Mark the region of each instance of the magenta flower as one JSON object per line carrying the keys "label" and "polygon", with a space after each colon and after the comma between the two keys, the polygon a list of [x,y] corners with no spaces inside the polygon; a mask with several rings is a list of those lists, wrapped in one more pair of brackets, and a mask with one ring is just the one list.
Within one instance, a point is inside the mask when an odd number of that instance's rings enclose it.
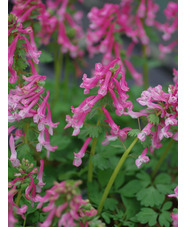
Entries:
{"label": "magenta flower", "polygon": [[17,35],[9,46],[8,49],[8,66],[11,67],[13,63],[14,51],[15,53],[18,37],[19,39],[19,35]]}
{"label": "magenta flower", "polygon": [[30,59],[34,59],[32,60],[37,64],[39,63],[39,59],[38,58],[40,57],[41,51],[34,50],[36,49],[34,48],[33,47],[25,36],[20,36],[20,39],[24,39],[26,43],[27,44],[23,44],[26,50],[26,54],[27,52],[26,56],[32,58]]}

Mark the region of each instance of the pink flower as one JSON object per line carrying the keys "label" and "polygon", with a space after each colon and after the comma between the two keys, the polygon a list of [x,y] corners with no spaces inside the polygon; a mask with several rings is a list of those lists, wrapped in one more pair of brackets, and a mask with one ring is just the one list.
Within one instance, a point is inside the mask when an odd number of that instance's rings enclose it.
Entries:
{"label": "pink flower", "polygon": [[73,165],[76,165],[74,166],[79,167],[82,163],[82,157],[83,157],[90,142],[92,138],[93,137],[88,137],[84,143],[81,149],[78,153],[74,153],[74,158]]}
{"label": "pink flower", "polygon": [[142,164],[142,163],[146,163],[150,161],[149,157],[147,156],[146,155],[148,150],[148,146],[147,148],[145,148],[141,155],[137,158],[139,159],[136,159],[135,163],[138,168],[140,168]]}
{"label": "pink flower", "polygon": [[36,190],[37,192],[41,192],[41,188],[47,183],[43,183],[43,178],[42,180],[43,176],[44,162],[44,160],[40,160],[40,167],[37,178],[39,181],[37,185],[36,186]]}
{"label": "pink flower", "polygon": [[153,125],[154,124],[148,123],[142,131],[143,132],[138,133],[137,138],[138,136],[138,140],[139,138],[142,142],[145,141],[147,135],[151,134],[151,129]]}
{"label": "pink flower", "polygon": [[13,63],[14,51],[15,53],[18,37],[19,39],[19,35],[17,35],[9,46],[8,49],[8,66],[11,67]]}
{"label": "pink flower", "polygon": [[173,221],[172,223],[173,227],[178,227],[178,212],[177,214],[171,213],[171,217]]}
{"label": "pink flower", "polygon": [[178,185],[174,190],[175,194],[169,194],[168,197],[174,197],[178,199]]}
{"label": "pink flower", "polygon": [[161,59],[165,57],[166,54],[171,53],[177,44],[179,42],[176,41],[174,41],[167,46],[165,46],[161,44],[159,44],[159,48],[161,53],[160,56]]}
{"label": "pink flower", "polygon": [[25,46],[26,52],[26,56],[32,58],[30,59],[34,59],[32,60],[37,64],[39,63],[39,59],[38,58],[40,57],[41,51],[36,51],[38,50],[33,49],[33,47],[25,36],[20,36],[20,39],[24,39],[26,43],[27,44],[22,44]]}

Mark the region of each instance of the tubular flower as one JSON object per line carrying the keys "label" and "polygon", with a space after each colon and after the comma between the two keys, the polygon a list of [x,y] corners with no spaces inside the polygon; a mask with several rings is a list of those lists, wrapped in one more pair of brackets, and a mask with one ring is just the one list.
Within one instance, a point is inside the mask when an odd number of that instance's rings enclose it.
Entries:
{"label": "tubular flower", "polygon": [[135,163],[138,168],[140,168],[142,164],[142,163],[146,163],[150,161],[149,157],[147,156],[146,155],[148,150],[148,146],[147,148],[145,148],[141,155],[137,158],[139,159],[136,159]]}
{"label": "tubular flower", "polygon": [[74,166],[79,167],[81,165],[82,161],[83,160],[81,160],[84,155],[89,144],[92,138],[93,137],[88,137],[85,142],[81,149],[78,153],[74,153],[74,158],[73,165],[76,165]]}

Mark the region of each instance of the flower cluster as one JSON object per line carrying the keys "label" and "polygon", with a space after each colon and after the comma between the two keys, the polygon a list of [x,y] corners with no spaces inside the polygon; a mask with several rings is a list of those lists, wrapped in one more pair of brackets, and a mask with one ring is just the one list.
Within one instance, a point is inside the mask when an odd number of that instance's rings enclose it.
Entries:
{"label": "flower cluster", "polygon": [[[137,40],[134,36],[134,32],[131,26],[130,20],[126,20],[125,18],[130,17],[130,7],[128,7],[128,4],[121,7],[115,4],[105,4],[103,8],[99,9],[95,7],[92,8],[88,15],[88,17],[91,22],[88,30],[86,42],[87,42],[87,48],[89,52],[90,57],[97,53],[102,53],[103,55],[102,62],[105,66],[107,64],[115,58],[118,57],[120,58],[120,50],[122,47],[120,43],[116,38],[114,34],[123,33],[132,38],[137,42]],[[133,77],[139,85],[142,83],[142,75],[136,71],[130,62],[128,60],[124,61],[125,66],[126,65]],[[124,65],[123,67],[124,70]]]}
{"label": "flower cluster", "polygon": [[[19,161],[19,165],[17,167],[17,173],[14,173],[15,179],[14,179],[8,183],[8,187],[10,188],[8,195],[9,195],[8,199],[9,205],[9,209],[8,214],[9,212],[9,216],[8,223],[9,221],[9,226],[14,226],[14,223],[18,221],[14,217],[13,211],[14,213],[14,206],[16,210],[16,214],[17,214],[21,215],[23,219],[25,218],[23,214],[25,213],[27,209],[27,205],[23,205],[20,209],[18,206],[20,198],[19,196],[19,192],[23,190],[23,188],[25,189],[25,193],[24,195],[27,200],[31,200],[33,204],[35,201],[36,203],[36,193],[40,193],[42,188],[45,184],[42,179],[43,175],[44,162],[42,159],[40,162],[40,166],[39,170],[35,167],[34,167],[33,163],[29,163],[29,161],[22,158],[22,162]],[[16,195],[16,203],[14,202],[14,198]]]}
{"label": "flower cluster", "polygon": [[[84,36],[81,24],[81,20],[83,15],[81,11],[76,11],[74,14],[74,5],[67,0],[63,1],[62,0],[56,1],[47,0],[45,5],[39,0],[35,1],[15,0],[14,5],[12,12],[14,14],[18,17],[21,22],[28,20],[33,20],[33,16],[38,21],[41,28],[39,32],[35,35],[41,38],[41,43],[47,45],[50,40],[52,35],[57,31],[57,41],[61,48],[62,53],[65,53],[69,51],[71,57],[74,58],[78,56],[81,57],[83,54],[83,52],[79,46],[79,42]],[[71,13],[68,12],[67,7],[70,9]],[[73,16],[72,14],[73,11]]]}
{"label": "flower cluster", "polygon": [[[39,59],[41,52],[42,51],[38,51],[36,45],[34,41],[33,30],[31,27],[24,28],[22,24],[19,20],[14,14],[10,14],[8,24],[9,27],[8,31],[9,41],[10,43],[8,49],[8,69],[10,73],[9,83],[15,83],[18,79],[19,78],[17,74],[20,73],[17,69],[16,65],[17,63],[15,60],[19,61],[21,58],[20,53],[17,53],[16,48],[18,44],[22,45],[19,50],[20,51],[21,50],[24,54],[25,58],[32,59],[34,63],[38,64],[39,63]],[[27,36],[28,37],[30,38],[28,40]]]}
{"label": "flower cluster", "polygon": [[[34,66],[33,62],[38,64],[39,60],[38,58],[42,51],[37,51],[36,48],[33,37],[33,32],[31,27],[23,28],[22,24],[13,16],[13,23],[9,30],[9,35],[14,39],[9,46],[9,69],[11,74],[9,80],[11,83],[15,83],[19,78],[19,82],[16,87],[9,90],[8,101],[8,108],[9,122],[14,123],[18,122],[26,118],[33,118],[33,122],[37,123],[39,132],[38,138],[39,142],[36,148],[39,153],[44,145],[47,151],[47,156],[49,156],[49,152],[54,150],[58,147],[56,146],[51,147],[49,134],[53,136],[53,128],[56,128],[59,123],[53,123],[51,118],[51,114],[50,107],[47,101],[49,97],[49,92],[48,90],[45,98],[43,95],[45,91],[43,86],[45,81],[46,77],[38,74]],[[25,70],[22,72],[17,66],[17,60],[19,57],[21,64],[28,64],[31,68],[31,75]],[[26,59],[21,57],[16,54],[17,46],[19,50],[23,52]],[[24,40],[24,43],[17,44],[17,42]],[[27,38],[26,35],[30,35],[30,42]],[[26,74],[21,78],[22,73]]]}
{"label": "flower cluster", "polygon": [[[73,182],[75,181],[63,181],[59,183],[58,182],[54,182],[54,186],[48,190],[47,190],[45,195],[42,197],[39,195],[37,195],[37,200],[39,203],[36,208],[40,208],[42,207],[43,212],[49,212],[47,219],[42,223],[39,225],[42,227],[49,227],[52,223],[52,222],[56,216],[59,222],[55,224],[59,227],[63,226],[65,227],[72,226],[77,226],[77,222],[78,223],[83,227],[84,225],[84,227],[88,226],[88,222],[92,219],[91,217],[95,216],[98,212],[91,206],[87,200],[83,200],[77,186],[82,183],[80,182],[82,181]],[[45,207],[44,205],[45,203],[49,204]]]}
{"label": "flower cluster", "polygon": [[[141,97],[136,100],[143,106],[147,106],[147,108],[143,110],[141,110],[141,112],[145,112],[148,114],[146,118],[150,120],[150,117],[155,117],[158,121],[159,122],[154,125],[150,122],[146,125],[146,126],[138,135],[138,137],[142,142],[145,141],[147,135],[151,136],[152,142],[152,144],[150,148],[150,152],[153,153],[154,149],[157,149],[162,146],[161,141],[165,136],[165,138],[169,138],[171,137],[175,140],[177,140],[178,133],[176,127],[178,123],[177,116],[178,118],[178,84],[176,81],[175,85],[169,85],[168,92],[168,93],[163,91],[161,85],[159,85],[154,88],[150,87],[145,91],[142,92]],[[154,131],[151,130],[153,126],[157,129]]]}
{"label": "flower cluster", "polygon": [[18,17],[20,22],[23,23],[24,21],[31,20],[34,18],[32,17],[37,17],[38,15],[43,14],[44,10],[45,10],[45,6],[42,2],[41,0],[13,0],[14,6],[12,10],[12,13]]}
{"label": "flower cluster", "polygon": [[[95,76],[91,78],[87,78],[86,74],[83,75],[83,81],[80,87],[84,89],[84,94],[88,94],[90,90],[96,87],[99,88],[96,96],[90,96],[85,99],[77,108],[71,107],[73,115],[72,119],[68,114],[66,117],[67,124],[64,128],[72,127],[74,130],[72,135],[75,136],[79,134],[81,128],[82,128],[87,115],[98,101],[108,94],[112,98],[113,104],[115,108],[115,113],[119,116],[124,115],[128,115],[134,118],[147,115],[144,113],[138,113],[133,111],[133,106],[132,102],[128,100],[128,94],[126,93],[129,89],[125,80],[125,73],[121,69],[121,65],[116,63],[120,63],[120,58],[114,60],[106,66],[104,66],[100,63],[95,64]],[[123,141],[127,138],[127,132],[132,128],[128,127],[120,130],[118,126],[114,123],[111,117],[106,109],[102,108],[103,111],[111,128],[111,135],[107,135],[106,140],[102,142],[104,145],[108,144],[110,140],[114,140],[119,138]],[[84,155],[86,149],[91,140],[91,137],[86,140],[86,141],[79,153],[75,154],[74,164],[78,167],[81,163],[81,159]]]}

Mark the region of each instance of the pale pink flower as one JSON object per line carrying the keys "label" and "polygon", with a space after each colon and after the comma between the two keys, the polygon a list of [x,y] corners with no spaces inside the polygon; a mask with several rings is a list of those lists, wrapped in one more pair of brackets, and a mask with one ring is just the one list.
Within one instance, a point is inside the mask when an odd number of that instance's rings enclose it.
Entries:
{"label": "pale pink flower", "polygon": [[74,166],[79,167],[82,163],[82,157],[83,157],[90,142],[92,138],[93,137],[88,137],[85,141],[81,149],[78,153],[74,153],[74,158],[73,165],[76,165]]}
{"label": "pale pink flower", "polygon": [[178,212],[177,214],[171,213],[171,217],[173,221],[172,223],[173,227],[178,227]]}
{"label": "pale pink flower", "polygon": [[175,193],[173,194],[169,194],[168,197],[174,197],[178,199],[178,185],[174,190]]}
{"label": "pale pink flower", "polygon": [[9,142],[11,153],[10,159],[9,159],[14,167],[18,167],[20,163],[19,159],[17,159],[17,153],[15,149],[15,145],[13,135],[11,134],[9,141]]}
{"label": "pale pink flower", "polygon": [[147,156],[146,155],[148,150],[148,146],[147,148],[145,148],[141,155],[137,158],[139,159],[136,159],[135,163],[138,168],[140,168],[142,164],[142,163],[146,163],[150,161],[149,157]]}

